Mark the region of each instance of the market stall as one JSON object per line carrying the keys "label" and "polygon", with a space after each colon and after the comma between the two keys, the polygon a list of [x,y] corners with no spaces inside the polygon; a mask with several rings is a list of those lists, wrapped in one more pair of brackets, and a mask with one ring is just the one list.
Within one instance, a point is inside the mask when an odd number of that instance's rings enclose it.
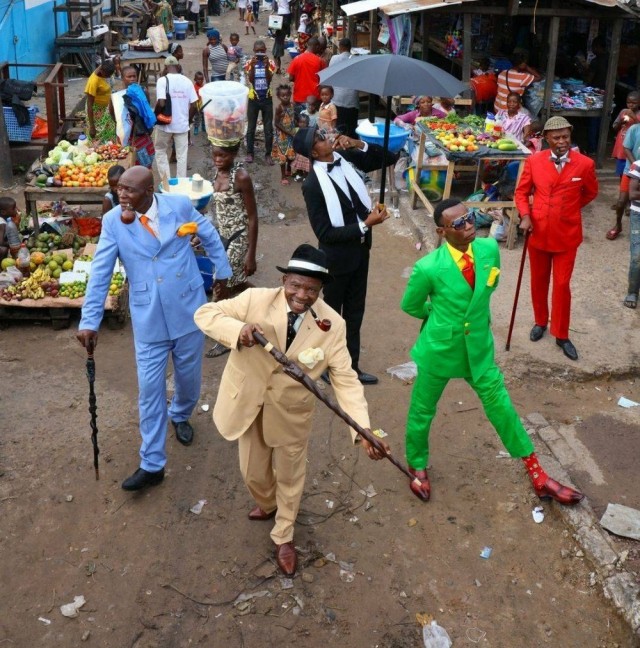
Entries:
{"label": "market stall", "polygon": [[88,147],[82,151],[78,151],[76,147],[63,140],[42,159],[34,162],[28,175],[29,179],[24,190],[25,204],[27,212],[33,220],[33,228],[36,235],[40,232],[38,202],[50,201],[55,202],[61,201],[76,205],[101,205],[105,194],[108,190],[107,172],[110,167],[116,163],[128,169],[132,163],[131,153],[128,148],[113,144],[98,145],[95,150]]}
{"label": "market stall", "polygon": [[123,68],[126,65],[133,65],[139,68],[139,83],[143,85],[154,85],[148,81],[150,76],[154,76],[156,81],[162,73],[165,58],[169,55],[169,51],[155,52],[152,47],[130,45],[129,48],[121,53],[121,64]]}
{"label": "market stall", "polygon": [[[521,176],[523,161],[530,155],[529,149],[519,142],[501,134],[485,133],[480,129],[464,122],[455,125],[455,129],[439,129],[439,120],[426,120],[417,122],[416,127],[419,134],[419,143],[415,170],[410,176],[411,208],[416,210],[418,198],[432,215],[435,208],[419,184],[424,170],[434,173],[442,171],[446,173],[441,199],[450,198],[455,173],[463,171],[475,173],[474,189],[478,188],[481,165],[486,161],[503,162],[518,162],[517,179]],[[489,205],[493,208],[506,208],[512,210],[507,237],[507,248],[512,249],[515,244],[517,232],[517,212],[514,200],[493,200],[489,203],[482,201],[463,201],[468,208],[485,208]]]}

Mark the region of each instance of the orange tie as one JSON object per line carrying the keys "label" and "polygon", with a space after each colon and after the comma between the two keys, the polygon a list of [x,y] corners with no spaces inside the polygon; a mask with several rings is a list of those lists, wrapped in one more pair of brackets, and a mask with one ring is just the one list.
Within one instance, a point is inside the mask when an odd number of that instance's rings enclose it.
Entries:
{"label": "orange tie", "polygon": [[154,231],[149,224],[149,220],[148,216],[144,215],[140,215],[140,221],[142,225],[150,234],[156,238],[158,238],[157,237]]}
{"label": "orange tie", "polygon": [[473,261],[467,253],[463,253],[462,258],[466,265],[461,270],[465,279],[473,291],[475,284],[475,273]]}

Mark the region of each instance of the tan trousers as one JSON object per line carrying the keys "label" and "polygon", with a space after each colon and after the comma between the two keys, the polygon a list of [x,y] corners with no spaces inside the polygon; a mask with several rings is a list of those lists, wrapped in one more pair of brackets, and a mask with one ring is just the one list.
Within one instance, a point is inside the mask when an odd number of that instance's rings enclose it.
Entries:
{"label": "tan trousers", "polygon": [[[176,177],[187,177],[188,132],[182,133],[168,133],[158,128],[154,128],[154,144],[156,152],[155,162],[158,175],[161,179],[166,176],[167,178]],[[172,142],[175,144],[176,158],[177,162],[176,167],[176,175],[172,176],[170,171],[169,160]]]}
{"label": "tan trousers", "polygon": [[270,512],[277,508],[275,523],[270,535],[275,544],[282,544],[292,541],[295,521],[299,508],[304,486],[306,469],[307,441],[276,447],[269,447],[264,441],[261,410],[255,420],[238,441],[240,470],[247,487],[258,506],[266,512]]}

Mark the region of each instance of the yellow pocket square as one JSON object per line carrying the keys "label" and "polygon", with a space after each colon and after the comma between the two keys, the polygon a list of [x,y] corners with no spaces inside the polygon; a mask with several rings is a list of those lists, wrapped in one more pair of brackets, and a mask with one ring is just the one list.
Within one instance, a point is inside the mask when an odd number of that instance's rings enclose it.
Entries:
{"label": "yellow pocket square", "polygon": [[487,286],[492,288],[495,284],[496,280],[500,273],[500,269],[496,267],[492,267],[489,274],[487,282]]}
{"label": "yellow pocket square", "polygon": [[320,348],[315,348],[311,347],[311,348],[306,349],[299,354],[298,359],[300,363],[306,366],[310,369],[314,368],[318,362],[324,360],[324,351]]}
{"label": "yellow pocket square", "polygon": [[196,222],[187,222],[180,226],[177,231],[177,236],[182,237],[195,234],[198,232],[198,226]]}

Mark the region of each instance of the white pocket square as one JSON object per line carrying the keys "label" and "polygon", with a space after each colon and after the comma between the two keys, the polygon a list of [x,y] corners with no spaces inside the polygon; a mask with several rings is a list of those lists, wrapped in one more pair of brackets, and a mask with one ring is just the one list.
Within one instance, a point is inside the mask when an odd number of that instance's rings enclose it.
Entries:
{"label": "white pocket square", "polygon": [[298,359],[300,363],[306,366],[310,369],[314,368],[318,362],[324,359],[324,351],[320,348],[311,348],[306,349],[299,354]]}
{"label": "white pocket square", "polygon": [[573,177],[572,179],[572,183],[573,182],[581,181],[583,179],[580,177]]}

